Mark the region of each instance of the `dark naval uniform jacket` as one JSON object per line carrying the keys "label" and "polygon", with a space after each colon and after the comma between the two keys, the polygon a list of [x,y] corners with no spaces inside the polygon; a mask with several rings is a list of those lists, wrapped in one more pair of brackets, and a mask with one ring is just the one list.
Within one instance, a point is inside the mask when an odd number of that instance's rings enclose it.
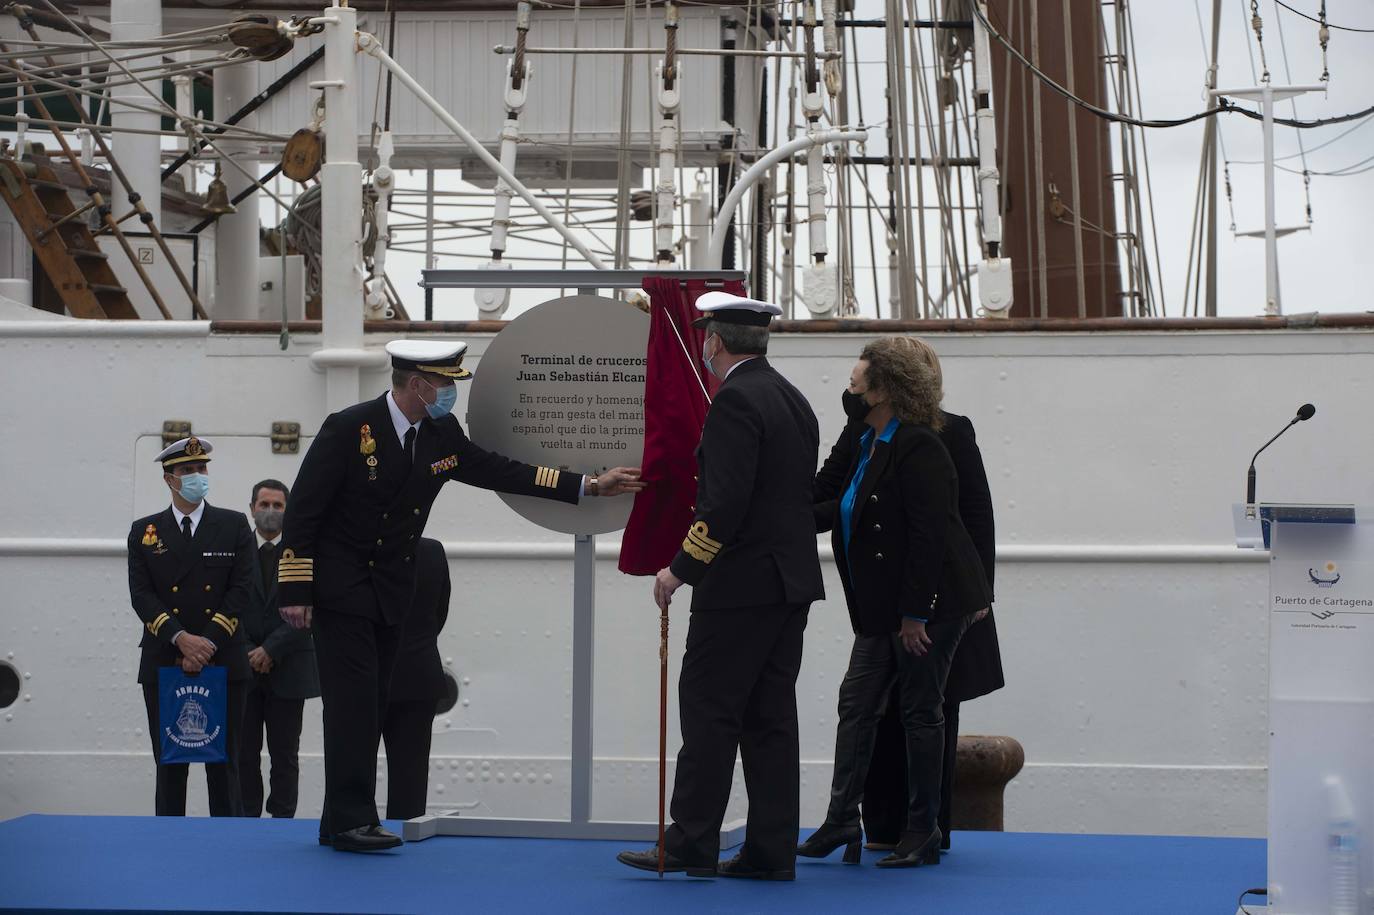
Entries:
{"label": "dark naval uniform jacket", "polygon": [[419,423],[413,464],[397,437],[385,395],[327,416],[302,462],[285,515],[278,571],[278,606],[312,605],[332,612],[362,616],[387,625],[401,624],[410,607],[416,580],[415,549],[439,489],[450,480],[511,494],[539,496],[575,504],[580,497],[581,473],[529,465],[487,451],[470,441],[453,415]]}
{"label": "dark naval uniform jacket", "polygon": [[807,604],[825,597],[811,507],[811,486],[819,445],[818,423],[805,397],[761,356],[736,365],[721,385],[708,412],[696,458],[700,470],[694,520],[670,568],[674,575],[693,587],[692,611],[784,604]]}
{"label": "dark naval uniform jacket", "polygon": [[272,660],[271,670],[265,675],[260,675],[269,685],[273,695],[285,699],[308,699],[321,695],[313,640],[309,629],[294,630],[280,615],[277,608],[277,585],[274,577],[265,588],[261,575],[255,575],[253,581],[253,597],[243,615],[242,626],[249,652],[256,647],[263,647]]}
{"label": "dark naval uniform jacket", "polygon": [[178,665],[182,655],[171,639],[181,630],[211,640],[217,648],[210,663],[226,667],[229,680],[247,679],[250,671],[240,619],[252,598],[253,580],[257,572],[253,537],[244,514],[207,505],[191,539],[188,543],[170,507],[161,512],[134,521],[128,539],[128,570],[132,606],[144,625],[138,683],[157,684],[158,668]]}

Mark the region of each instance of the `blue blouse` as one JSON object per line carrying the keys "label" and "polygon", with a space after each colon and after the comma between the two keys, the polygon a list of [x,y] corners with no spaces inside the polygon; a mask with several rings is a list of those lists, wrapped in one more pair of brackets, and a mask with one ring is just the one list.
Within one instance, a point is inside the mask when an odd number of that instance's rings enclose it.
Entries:
{"label": "blue blouse", "polygon": [[[870,426],[860,439],[860,459],[854,475],[841,500],[840,507],[842,540],[847,557],[855,502],[872,452],[870,447],[873,441],[874,429]],[[900,424],[899,420],[894,417],[889,422],[877,439],[885,443],[890,442]]]}
{"label": "blue blouse", "polygon": [[[841,532],[847,563],[852,521],[855,504],[871,454],[870,446],[873,441],[874,430],[871,426],[860,439],[861,456],[854,475],[840,502]],[[878,440],[885,443],[890,442],[900,424],[898,419],[894,417],[879,435]],[[924,623],[928,622],[928,618],[907,614],[903,614],[908,618]]]}

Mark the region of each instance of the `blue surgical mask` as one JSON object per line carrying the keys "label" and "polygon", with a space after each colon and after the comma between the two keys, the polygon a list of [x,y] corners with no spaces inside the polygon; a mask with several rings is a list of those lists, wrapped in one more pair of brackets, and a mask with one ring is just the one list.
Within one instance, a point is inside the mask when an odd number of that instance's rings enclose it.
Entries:
{"label": "blue surgical mask", "polygon": [[456,403],[457,397],[456,385],[448,385],[436,388],[430,384],[431,389],[435,391],[435,402],[425,404],[428,415],[433,419],[438,419],[449,414]]}
{"label": "blue surgical mask", "polygon": [[703,341],[702,356],[702,361],[707,371],[714,376],[716,374],[712,364],[713,355],[718,355],[719,351],[714,354],[708,354],[708,343],[710,335]]}
{"label": "blue surgical mask", "polygon": [[207,474],[201,473],[190,473],[180,477],[180,494],[183,499],[192,504],[202,502],[208,493],[209,483],[209,478]]}

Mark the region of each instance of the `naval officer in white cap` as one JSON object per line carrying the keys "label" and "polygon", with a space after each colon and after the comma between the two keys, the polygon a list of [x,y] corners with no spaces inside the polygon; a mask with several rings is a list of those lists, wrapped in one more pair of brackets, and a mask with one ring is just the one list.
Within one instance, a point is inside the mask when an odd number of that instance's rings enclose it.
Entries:
{"label": "naval officer in white cap", "polygon": [[[824,597],[811,496],[819,445],[818,423],[804,396],[766,361],[769,322],[782,311],[774,304],[715,291],[701,295],[695,306],[705,314],[693,324],[707,330],[701,360],[722,383],[707,414],[699,449],[695,516],[676,557],[656,578],[653,596],[663,609],[683,583],[692,585],[691,615],[679,686],[682,747],[678,755],[671,807],[672,826],[665,831],[666,869],[692,875],[784,880],[794,879],[799,797],[798,727],[795,692],[809,605]],[[736,751],[743,759],[749,806],[745,843],[739,856],[718,863],[719,833],[729,798]],[[657,870],[658,850],[622,852],[620,862],[645,870]]]}
{"label": "naval officer in white cap", "polygon": [[143,624],[138,682],[142,684],[156,767],[155,813],[160,816],[185,816],[188,764],[161,764],[158,669],[178,665],[190,674],[207,666],[225,666],[228,683],[225,734],[226,762],[205,765],[211,816],[241,816],[242,810],[237,762],[240,726],[244,711],[249,668],[244,633],[238,628],[241,615],[251,600],[256,561],[254,538],[242,513],[207,504],[212,443],[193,435],[173,443],[156,456],[171,494],[171,505],[162,512],[136,520],[130,530],[127,553],[131,604]]}
{"label": "naval officer in white cap", "polygon": [[529,465],[489,452],[470,441],[451,411],[457,399],[456,382],[471,377],[462,364],[467,346],[462,342],[394,341],[386,346],[392,365],[392,387],[384,395],[327,416],[304,458],[285,515],[278,574],[280,614],[295,628],[313,626],[323,703],[326,791],[319,841],[341,851],[373,851],[399,846],[402,839],[381,827],[375,803],[376,749],[401,627],[416,587],[416,550],[432,505],[444,483],[455,480],[486,489],[576,503],[581,496],[607,496],[641,490],[638,468],[614,468],[597,477]]}

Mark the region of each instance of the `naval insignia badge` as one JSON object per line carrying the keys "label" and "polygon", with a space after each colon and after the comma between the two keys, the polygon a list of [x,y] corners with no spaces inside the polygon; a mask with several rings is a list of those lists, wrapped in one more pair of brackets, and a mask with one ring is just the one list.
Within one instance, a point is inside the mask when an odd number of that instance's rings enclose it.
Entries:
{"label": "naval insignia badge", "polygon": [[369,481],[375,481],[377,478],[377,472],[378,460],[375,455],[369,455],[366,459],[366,463],[368,467]]}
{"label": "naval insignia badge", "polygon": [[360,453],[366,456],[374,453],[376,449],[376,442],[371,433],[370,425],[365,424],[361,426],[360,433],[361,437],[360,442]]}
{"label": "naval insignia badge", "polygon": [[146,526],[142,541],[143,546],[155,546],[159,539],[155,525],[150,523]]}

